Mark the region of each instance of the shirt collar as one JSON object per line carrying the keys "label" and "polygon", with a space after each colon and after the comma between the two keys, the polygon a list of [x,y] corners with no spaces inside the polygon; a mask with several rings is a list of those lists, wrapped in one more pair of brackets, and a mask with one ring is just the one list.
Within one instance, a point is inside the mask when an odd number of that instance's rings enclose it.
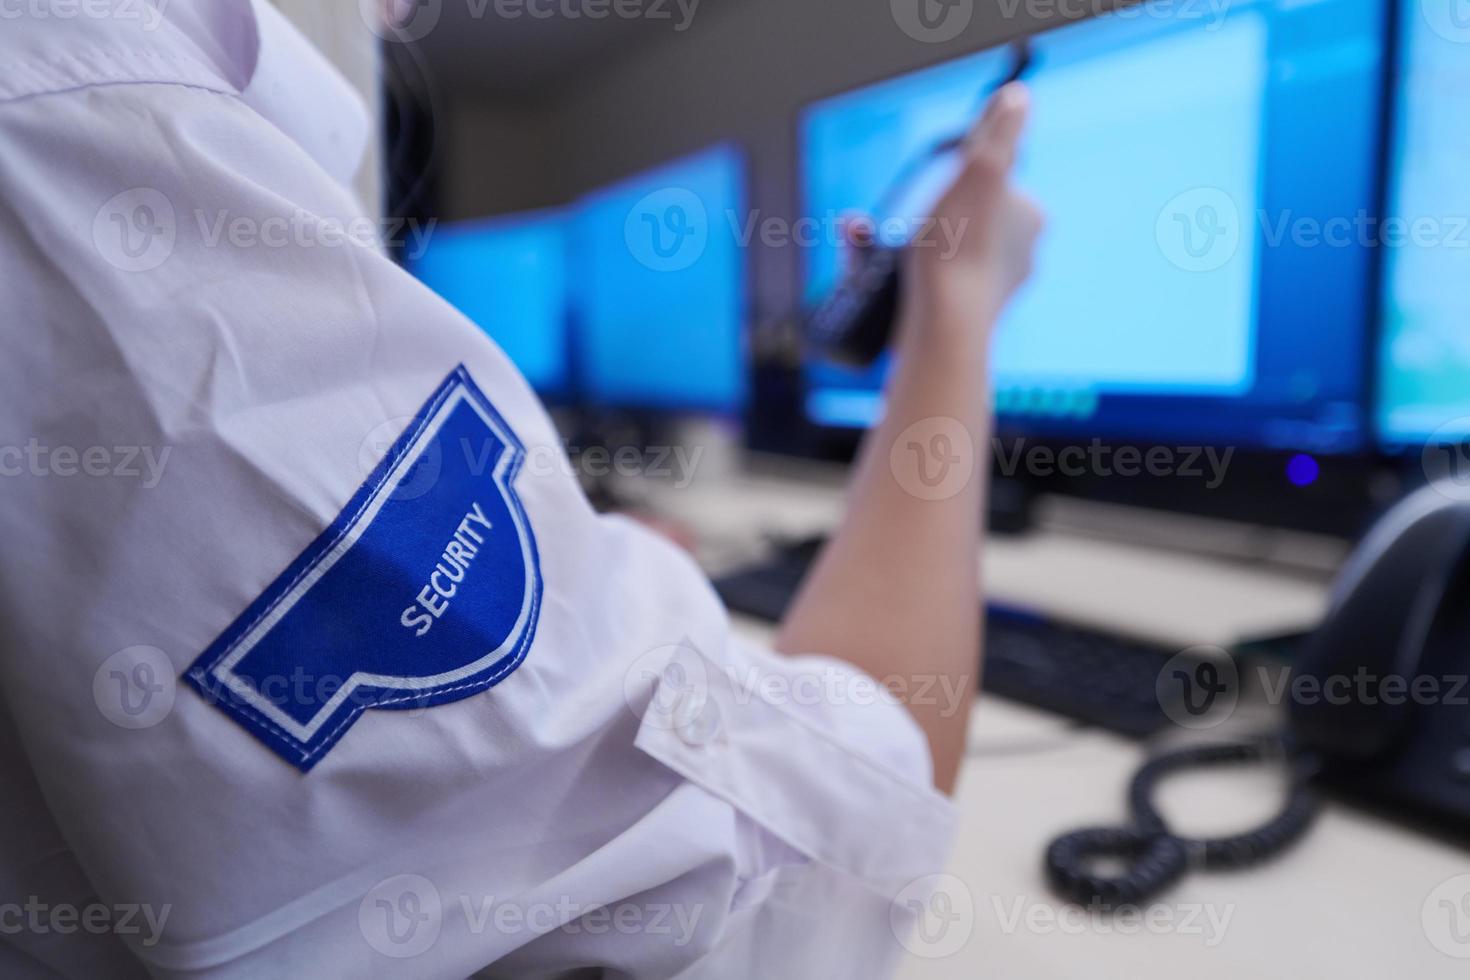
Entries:
{"label": "shirt collar", "polygon": [[[166,17],[237,92],[245,102],[293,140],[339,183],[350,184],[362,161],[372,129],[365,104],[342,74],[268,0],[173,0],[164,8]],[[363,30],[363,44],[373,35]]]}
{"label": "shirt collar", "polygon": [[[256,14],[258,44],[253,73],[242,94],[245,101],[298,143],[309,154],[340,183],[349,185],[362,163],[372,128],[366,105],[350,83],[305,36],[266,0],[251,0]],[[359,35],[364,43],[374,36],[365,29]]]}

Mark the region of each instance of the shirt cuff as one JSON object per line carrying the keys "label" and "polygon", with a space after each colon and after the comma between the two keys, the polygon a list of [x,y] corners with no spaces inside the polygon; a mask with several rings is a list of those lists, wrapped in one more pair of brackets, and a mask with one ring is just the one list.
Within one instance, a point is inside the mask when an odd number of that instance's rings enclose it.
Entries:
{"label": "shirt cuff", "polygon": [[[815,657],[774,665],[735,646],[724,663],[715,661],[687,642],[677,647],[662,670],[636,739],[637,747],[686,779],[725,801],[801,854],[849,874],[888,897],[894,897],[917,878],[943,871],[955,830],[956,812],[953,803],[932,786],[929,751],[908,711],[869,677],[842,663]],[[854,720],[861,720],[861,737],[854,738]]]}

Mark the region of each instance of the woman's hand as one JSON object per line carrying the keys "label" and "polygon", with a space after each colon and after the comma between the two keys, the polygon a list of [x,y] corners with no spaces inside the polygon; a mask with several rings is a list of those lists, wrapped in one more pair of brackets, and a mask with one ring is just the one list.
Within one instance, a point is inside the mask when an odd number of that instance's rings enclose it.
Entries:
{"label": "woman's hand", "polygon": [[965,161],[960,173],[936,205],[924,246],[909,249],[909,275],[903,331],[918,335],[904,339],[925,343],[935,333],[959,332],[980,341],[988,341],[989,329],[1011,297],[1031,274],[1034,247],[1045,223],[1039,208],[1012,185],[1011,174],[1029,111],[1029,94],[1021,83],[1011,83],[995,93],[964,146]]}
{"label": "woman's hand", "polygon": [[[889,378],[885,413],[865,441],[853,481],[846,518],[803,585],[776,641],[785,652],[821,652],[842,658],[875,677],[900,680],[915,696],[905,702],[929,741],[937,787],[950,793],[965,754],[967,723],[980,662],[982,594],[977,560],[990,464],[990,405],[987,396],[990,325],[1029,273],[1033,246],[1042,226],[1039,210],[1011,187],[1010,174],[1029,105],[1024,87],[1008,86],[995,95],[966,146],[966,165],[938,206],[934,220],[945,221],[953,251],[945,254],[935,247],[910,247],[897,368]],[[937,683],[957,696],[954,704],[916,695]],[[942,488],[927,480],[930,464],[940,466]],[[861,227],[848,240],[862,245]]]}

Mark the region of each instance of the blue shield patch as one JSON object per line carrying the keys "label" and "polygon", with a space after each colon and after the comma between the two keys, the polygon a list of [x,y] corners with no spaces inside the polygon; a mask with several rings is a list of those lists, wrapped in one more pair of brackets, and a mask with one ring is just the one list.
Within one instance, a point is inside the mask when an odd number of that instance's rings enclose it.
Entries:
{"label": "blue shield patch", "polygon": [[303,772],[312,768],[367,709],[421,708],[466,698],[503,680],[523,662],[536,630],[543,586],[535,537],[514,485],[526,450],[462,365],[444,382],[332,524],[241,615],[185,673],[185,682]]}

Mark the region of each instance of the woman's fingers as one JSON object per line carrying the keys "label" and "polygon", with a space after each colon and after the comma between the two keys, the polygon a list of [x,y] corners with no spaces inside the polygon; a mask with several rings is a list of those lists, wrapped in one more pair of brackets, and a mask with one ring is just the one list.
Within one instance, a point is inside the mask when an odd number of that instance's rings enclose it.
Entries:
{"label": "woman's fingers", "polygon": [[971,160],[1005,175],[1013,168],[1030,109],[1030,96],[1025,84],[1014,82],[1006,85],[994,94],[967,139],[967,155]]}

